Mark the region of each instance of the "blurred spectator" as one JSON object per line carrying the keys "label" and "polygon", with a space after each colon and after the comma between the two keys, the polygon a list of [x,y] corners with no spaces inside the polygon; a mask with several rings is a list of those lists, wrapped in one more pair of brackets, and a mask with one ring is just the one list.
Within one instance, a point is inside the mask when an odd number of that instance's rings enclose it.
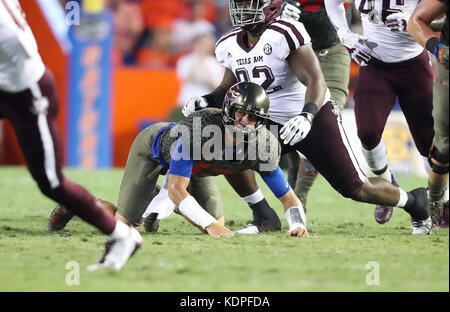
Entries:
{"label": "blurred spectator", "polygon": [[142,4],[141,6],[144,18],[145,24],[147,28],[151,29],[162,24],[172,23],[176,18],[182,18],[186,16],[188,10],[186,0],[141,0]]}
{"label": "blurred spectator", "polygon": [[115,39],[114,50],[114,64],[123,64],[127,65],[134,64],[138,40],[144,31],[145,30],[143,17],[139,1],[115,0],[109,3],[111,9],[115,12],[114,17]]}
{"label": "blurred spectator", "polygon": [[216,18],[214,22],[214,25],[216,29],[216,35],[217,35],[216,39],[218,39],[224,34],[229,31],[233,28],[230,18],[229,13],[229,1],[227,0],[217,0],[216,3]]}
{"label": "blurred spectator", "polygon": [[191,53],[185,55],[178,60],[176,69],[180,84],[180,92],[177,101],[180,108],[172,113],[171,121],[178,121],[183,118],[181,112],[181,108],[188,99],[193,96],[200,96],[210,93],[213,89],[219,85],[223,77],[224,69],[217,61],[214,55],[215,39],[214,32],[206,30],[202,33],[198,33],[193,39],[193,49]]}
{"label": "blurred spectator", "polygon": [[169,21],[163,22],[161,20],[160,24],[154,26],[151,33],[149,40],[146,45],[138,53],[137,60],[137,64],[143,66],[155,68],[161,68],[174,67],[176,62],[176,56],[171,51],[171,46],[172,26]]}
{"label": "blurred spectator", "polygon": [[[207,0],[188,0],[189,15],[185,18],[179,18],[174,21],[174,25],[172,39],[173,46],[178,53],[187,53],[192,47],[191,45],[193,38],[205,32],[214,32],[214,27],[211,22],[207,20],[208,16],[208,9],[210,12],[214,11],[214,3]],[[213,19],[215,16],[210,14],[209,18]]]}

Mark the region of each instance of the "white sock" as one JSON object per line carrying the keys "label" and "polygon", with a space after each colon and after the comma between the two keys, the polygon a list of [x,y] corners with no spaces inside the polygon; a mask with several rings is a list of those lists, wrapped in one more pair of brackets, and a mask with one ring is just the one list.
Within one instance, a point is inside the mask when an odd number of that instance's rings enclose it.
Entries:
{"label": "white sock", "polygon": [[402,189],[399,188],[400,193],[400,197],[399,201],[396,206],[399,207],[403,207],[401,208],[405,207],[406,203],[407,203],[408,197],[407,192]]}
{"label": "white sock", "polygon": [[[374,148],[371,150],[366,150],[363,146],[362,151],[364,156],[370,169],[372,170],[372,172],[380,171],[385,168],[388,164],[387,159],[387,152],[386,147],[383,141],[381,140],[379,144]],[[390,175],[388,180],[390,181]]]}
{"label": "white sock", "polygon": [[245,197],[240,197],[248,204],[255,204],[259,202],[264,199],[264,196],[261,190],[259,189],[254,193]]}
{"label": "white sock", "polygon": [[129,235],[130,227],[121,221],[117,220],[116,223],[116,225],[113,231],[109,236],[112,239],[116,239],[123,238]]}

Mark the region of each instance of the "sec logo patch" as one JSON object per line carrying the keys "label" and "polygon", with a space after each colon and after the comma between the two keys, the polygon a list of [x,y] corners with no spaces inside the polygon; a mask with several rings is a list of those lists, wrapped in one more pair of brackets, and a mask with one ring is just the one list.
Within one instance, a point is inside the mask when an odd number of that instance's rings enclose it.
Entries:
{"label": "sec logo patch", "polygon": [[264,47],[264,52],[266,55],[270,55],[272,52],[272,48],[270,44],[266,44]]}

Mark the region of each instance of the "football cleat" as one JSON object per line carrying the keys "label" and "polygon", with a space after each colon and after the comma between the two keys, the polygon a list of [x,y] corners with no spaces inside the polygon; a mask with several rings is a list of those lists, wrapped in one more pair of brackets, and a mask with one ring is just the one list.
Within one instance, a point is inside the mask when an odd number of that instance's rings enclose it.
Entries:
{"label": "football cleat", "polygon": [[431,232],[432,224],[431,218],[429,217],[428,219],[420,221],[412,221],[413,228],[412,235],[427,235]]}
{"label": "football cleat", "polygon": [[444,200],[442,197],[442,199],[435,201],[431,201],[430,204],[430,214],[432,225],[434,230],[438,230],[437,229],[441,223],[443,213],[444,205]]}
{"label": "football cleat", "polygon": [[430,216],[430,210],[428,196],[426,188],[418,188],[409,192],[415,197],[415,205],[407,211],[411,216],[413,228],[412,235],[426,235],[430,233],[432,228],[432,224]]}
{"label": "football cleat", "polygon": [[75,214],[72,211],[61,205],[57,205],[55,209],[52,211],[48,220],[48,231],[51,232],[55,232],[64,229],[68,222],[73,218]]}
{"label": "football cleat", "polygon": [[252,224],[248,224],[245,228],[238,230],[234,231],[235,234],[248,235],[255,235],[260,233],[258,227]]}
{"label": "football cleat", "polygon": [[[152,213],[145,218],[143,223],[146,232],[151,233],[157,232],[159,228],[160,222],[159,218],[157,220],[158,213]],[[155,185],[155,187],[152,194],[152,198],[155,198],[158,194],[161,188],[159,185]]]}
{"label": "football cleat", "polygon": [[[391,206],[376,205],[375,211],[374,212],[374,216],[377,223],[382,224],[383,224],[389,221],[392,216],[393,212],[393,207]],[[391,182],[394,186],[399,187],[399,185],[395,177],[391,173]]]}
{"label": "football cleat", "polygon": [[143,223],[144,225],[145,231],[149,233],[153,233],[158,231],[160,223],[160,221],[161,220],[157,219],[158,215],[158,213],[151,213],[150,215],[145,218]]}
{"label": "football cleat", "polygon": [[89,266],[86,268],[90,271],[95,271],[105,269],[111,269],[120,270],[126,263],[135,253],[140,247],[142,242],[142,238],[138,231],[133,227],[128,226],[128,231],[127,235],[122,238],[108,240],[106,244],[105,251],[104,255],[98,263]]}

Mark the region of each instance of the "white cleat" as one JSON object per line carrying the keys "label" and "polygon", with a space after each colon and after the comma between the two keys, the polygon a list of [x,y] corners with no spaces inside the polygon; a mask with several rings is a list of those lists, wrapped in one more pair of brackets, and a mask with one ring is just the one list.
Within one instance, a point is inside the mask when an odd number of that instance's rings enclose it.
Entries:
{"label": "white cleat", "polygon": [[128,235],[122,238],[114,239],[110,239],[106,244],[106,249],[104,255],[101,260],[97,263],[89,266],[87,268],[88,271],[95,271],[103,269],[111,269],[120,270],[139,248],[142,242],[142,238],[140,234],[134,227],[129,227]]}
{"label": "white cleat", "polygon": [[252,224],[248,224],[245,228],[238,230],[234,231],[235,234],[252,235],[260,234],[260,232],[258,229],[258,227]]}
{"label": "white cleat", "polygon": [[430,216],[428,219],[420,221],[412,221],[413,227],[412,235],[426,235],[430,234],[432,228],[432,224]]}

